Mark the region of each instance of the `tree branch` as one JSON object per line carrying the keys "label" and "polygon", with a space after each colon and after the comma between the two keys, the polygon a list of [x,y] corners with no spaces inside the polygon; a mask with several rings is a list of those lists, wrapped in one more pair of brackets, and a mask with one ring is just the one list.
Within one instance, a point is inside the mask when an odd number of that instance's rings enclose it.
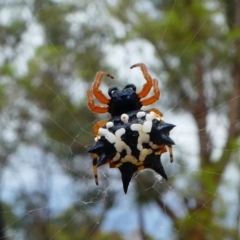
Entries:
{"label": "tree branch", "polygon": [[156,203],[169,218],[170,216],[170,218],[173,222],[179,219],[177,217],[175,214],[168,206],[164,204],[162,200],[159,198],[157,197],[154,199]]}
{"label": "tree branch", "polygon": [[203,167],[209,163],[210,161],[211,148],[209,148],[209,143],[210,139],[206,129],[207,121],[207,116],[208,110],[207,105],[207,101],[206,97],[204,93],[204,89],[205,89],[203,76],[204,70],[202,65],[202,61],[201,57],[199,57],[196,62],[195,67],[196,67],[195,71],[195,75],[197,80],[197,87],[198,97],[196,101],[192,104],[193,114],[198,127],[199,133],[200,152],[202,167]]}

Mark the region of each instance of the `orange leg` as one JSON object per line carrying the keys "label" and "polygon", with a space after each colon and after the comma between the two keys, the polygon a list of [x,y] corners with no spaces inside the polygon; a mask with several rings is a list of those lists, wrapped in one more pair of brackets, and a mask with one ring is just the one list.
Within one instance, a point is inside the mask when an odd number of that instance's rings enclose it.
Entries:
{"label": "orange leg", "polygon": [[159,148],[157,152],[155,152],[155,155],[160,155],[166,152],[167,152],[166,146],[164,145],[159,145]]}
{"label": "orange leg", "polygon": [[158,115],[159,117],[163,119],[163,115],[161,111],[155,108],[152,108],[147,111],[152,111]]}
{"label": "orange leg", "polygon": [[[166,145],[159,145],[159,151],[155,152],[155,155],[160,155],[166,152],[167,152],[167,150]],[[173,154],[172,145],[167,145],[169,152],[170,161],[172,164],[173,160]]]}
{"label": "orange leg", "polygon": [[170,161],[172,164],[173,160],[173,153],[172,146],[170,145],[168,145],[169,153],[170,157]]}
{"label": "orange leg", "polygon": [[143,106],[149,105],[152,104],[158,100],[160,96],[160,89],[158,87],[158,82],[155,78],[153,81],[153,85],[154,95],[142,100],[141,102]]}
{"label": "orange leg", "polygon": [[[98,156],[97,154],[93,154],[93,171],[95,179],[96,186],[97,184],[98,186],[98,179],[97,166],[97,162]],[[94,136],[97,136],[99,128],[105,125],[108,121],[109,120],[101,120],[94,124],[93,131]]]}
{"label": "orange leg", "polygon": [[146,66],[142,63],[137,63],[139,64],[135,64],[130,67],[130,69],[137,67],[141,67],[140,68],[147,82],[148,83],[144,84],[143,89],[138,93],[138,97],[141,98],[143,98],[147,96],[147,95],[150,91],[152,87],[153,83],[153,81],[147,70]]}
{"label": "orange leg", "polygon": [[98,155],[97,154],[93,154],[93,171],[96,185],[98,185],[98,178],[97,167],[97,163]]}
{"label": "orange leg", "polygon": [[94,124],[93,131],[94,136],[97,136],[99,128],[100,128],[105,125],[108,121],[109,120],[102,120],[100,121],[99,121]]}
{"label": "orange leg", "polygon": [[111,99],[109,99],[103,94],[101,90],[99,90],[99,87],[101,83],[101,81],[104,75],[105,76],[106,76],[112,79],[114,78],[113,76],[107,73],[103,72],[98,72],[96,75],[93,85],[93,93],[94,95],[100,102],[104,104],[108,104],[110,100]]}
{"label": "orange leg", "polygon": [[97,113],[104,113],[108,112],[108,107],[104,106],[98,106],[94,104],[93,93],[93,91],[92,90],[88,90],[87,94],[88,100],[88,106],[91,111]]}

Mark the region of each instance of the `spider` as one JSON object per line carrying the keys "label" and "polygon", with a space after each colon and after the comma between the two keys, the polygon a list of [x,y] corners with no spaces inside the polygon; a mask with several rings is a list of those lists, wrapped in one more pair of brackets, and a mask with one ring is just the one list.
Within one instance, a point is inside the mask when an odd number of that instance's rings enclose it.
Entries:
{"label": "spider", "polygon": [[[158,100],[160,96],[160,90],[158,87],[158,81],[152,78],[148,72],[147,67],[142,63],[131,65],[130,69],[137,67],[140,67],[146,82],[140,92],[136,93],[136,86],[133,84],[127,84],[121,91],[116,87],[109,88],[108,92],[109,98],[103,94],[99,87],[104,76],[106,76],[112,79],[115,77],[105,72],[98,72],[93,83],[92,89],[88,90],[87,94],[88,100],[88,106],[91,111],[95,113],[104,113],[108,112],[114,120],[109,123],[109,119],[100,121],[95,124],[93,128],[93,132],[96,138],[95,137],[96,144],[88,151],[93,153],[93,170],[95,178],[95,183],[98,185],[97,167],[108,162],[111,168],[118,167],[122,174],[122,178],[126,177],[125,171],[130,173],[127,180],[122,179],[125,185],[124,190],[126,193],[129,182],[134,172],[148,168],[152,168],[166,179],[168,179],[164,171],[160,172],[152,167],[150,167],[142,162],[134,164],[139,166],[135,169],[129,172],[125,166],[123,167],[111,159],[107,161],[106,155],[102,150],[109,144],[105,142],[100,144],[98,140],[103,140],[99,135],[99,131],[103,129],[108,129],[112,122],[117,125],[115,130],[108,130],[110,134],[114,134],[117,128],[123,128],[122,123],[124,124],[124,120],[122,120],[122,115],[129,119],[130,116],[132,119],[130,123],[126,122],[125,127],[130,128],[132,123],[143,125],[146,120],[136,117],[139,111],[141,111],[142,106],[146,106],[152,104]],[[158,146],[155,155],[161,155],[166,149],[165,145],[167,145],[169,149],[170,159],[171,163],[173,161],[172,146],[175,143],[171,140],[160,143],[159,141]],[[163,121],[163,115],[158,109],[152,108],[147,112],[152,112],[156,115],[153,119],[159,119],[156,121]],[[96,105],[94,102],[94,97],[101,103],[106,105]],[[152,88],[153,90],[153,95],[148,97],[147,96]],[[134,149],[134,144],[129,143],[132,145],[131,149]],[[168,134],[173,127],[171,127],[166,134]],[[134,134],[134,132],[130,130],[130,134]],[[147,148],[152,148],[149,144]],[[111,148],[110,144],[107,148]],[[136,150],[140,154],[139,149]],[[126,132],[126,129],[122,130]],[[161,131],[159,130],[161,135]],[[138,135],[140,135],[139,131]],[[159,156],[158,157],[159,162]]]}

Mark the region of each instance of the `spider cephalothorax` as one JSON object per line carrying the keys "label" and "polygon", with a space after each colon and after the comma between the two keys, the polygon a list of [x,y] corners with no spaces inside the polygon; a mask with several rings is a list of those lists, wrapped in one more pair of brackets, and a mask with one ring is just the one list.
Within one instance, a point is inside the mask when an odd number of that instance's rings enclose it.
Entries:
{"label": "spider cephalothorax", "polygon": [[[140,67],[147,82],[145,84],[140,92],[136,93],[136,86],[132,84],[128,84],[123,90],[120,90],[116,87],[110,88],[108,92],[110,98],[106,97],[99,89],[100,84],[103,76],[106,76],[113,79],[113,76],[108,73],[102,72],[98,72],[94,81],[92,89],[88,91],[88,105],[91,111],[97,113],[104,113],[109,112],[112,116],[116,116],[126,112],[132,111],[136,110],[141,109],[142,106],[149,105],[155,102],[159,99],[160,95],[160,91],[158,87],[158,82],[156,79],[152,79],[147,70],[146,66],[141,63],[131,66],[131,69],[138,66]],[[99,106],[94,104],[93,94],[101,103],[108,105],[106,106]],[[152,87],[154,91],[154,95],[147,98],[145,98],[150,91]]]}
{"label": "spider cephalothorax", "polygon": [[[133,174],[138,171],[148,168],[153,169],[167,180],[167,177],[160,161],[161,154],[167,151],[166,146],[169,148],[171,162],[173,161],[172,150],[173,141],[169,137],[169,132],[174,126],[163,121],[162,114],[158,109],[153,108],[147,111],[140,110],[142,106],[150,105],[158,100],[160,96],[160,91],[158,87],[158,80],[152,79],[148,72],[146,66],[142,63],[131,66],[131,69],[138,66],[140,67],[145,78],[146,82],[141,91],[137,93],[135,85],[131,84],[126,85],[124,89],[120,90],[116,87],[110,88],[108,92],[109,98],[104,95],[99,88],[103,76],[113,78],[113,76],[104,72],[98,72],[94,81],[92,89],[88,91],[88,105],[91,111],[97,113],[104,113],[109,112],[112,118],[108,120],[104,120],[97,122],[94,126],[93,130],[95,137],[95,145],[88,150],[93,154],[93,169],[97,186],[98,182],[97,167],[109,162],[111,168],[118,167],[122,175],[122,178],[125,194],[127,191],[128,186]],[[106,105],[104,106],[94,104],[94,96],[101,103]],[[153,90],[153,96],[146,97],[152,88]]]}
{"label": "spider cephalothorax", "polygon": [[123,90],[119,90],[117,87],[113,87],[109,89],[108,93],[111,99],[109,102],[108,106],[108,111],[111,115],[112,116],[117,116],[126,112],[129,112],[134,110],[139,109],[143,106],[142,105],[138,96],[136,92],[136,86],[132,84],[126,85]]}

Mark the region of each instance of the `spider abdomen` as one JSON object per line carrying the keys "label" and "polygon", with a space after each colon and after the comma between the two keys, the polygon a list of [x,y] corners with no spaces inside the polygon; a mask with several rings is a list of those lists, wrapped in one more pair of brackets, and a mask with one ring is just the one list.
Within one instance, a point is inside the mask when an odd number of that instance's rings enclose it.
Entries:
{"label": "spider abdomen", "polygon": [[127,192],[129,183],[134,173],[143,169],[148,168],[154,170],[164,178],[167,179],[167,176],[160,161],[160,157],[162,153],[166,152],[165,144],[169,146],[174,144],[173,140],[169,137],[169,132],[174,126],[163,121],[161,117],[153,111],[147,111],[137,110],[131,112],[125,113],[110,119],[103,127],[99,128],[97,136],[95,139],[95,145],[88,151],[95,154],[98,156],[97,161],[97,167],[109,162],[111,167],[119,168],[122,175],[122,180],[125,193]]}
{"label": "spider abdomen", "polygon": [[118,99],[114,101],[113,98],[110,102],[109,107],[109,113],[110,113],[112,117],[117,116],[118,116],[127,112],[130,112],[141,109],[142,105],[139,100],[139,99],[130,100],[128,99]]}

